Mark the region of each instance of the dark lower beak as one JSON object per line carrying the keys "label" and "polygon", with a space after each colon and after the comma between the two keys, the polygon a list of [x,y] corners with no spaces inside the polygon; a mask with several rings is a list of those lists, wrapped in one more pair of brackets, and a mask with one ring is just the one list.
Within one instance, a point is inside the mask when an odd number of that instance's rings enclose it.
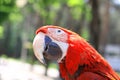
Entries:
{"label": "dark lower beak", "polygon": [[51,37],[45,36],[45,45],[43,54],[45,58],[47,58],[49,60],[57,60],[61,58],[62,56],[62,51],[58,44],[54,42],[51,42],[53,41],[49,38]]}

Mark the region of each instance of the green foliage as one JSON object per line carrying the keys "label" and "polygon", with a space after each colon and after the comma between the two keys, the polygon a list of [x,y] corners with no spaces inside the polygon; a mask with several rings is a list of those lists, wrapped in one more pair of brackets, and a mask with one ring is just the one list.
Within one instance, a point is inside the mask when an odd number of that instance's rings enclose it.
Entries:
{"label": "green foliage", "polygon": [[57,64],[53,63],[52,62],[49,66],[49,68],[53,68],[57,69],[58,68]]}
{"label": "green foliage", "polygon": [[0,56],[2,58],[9,58],[7,56],[3,54],[3,55]]}
{"label": "green foliage", "polygon": [[8,18],[9,14],[15,10],[16,8],[15,4],[15,0],[0,0],[0,24],[5,20]]}
{"label": "green foliage", "polygon": [[3,38],[4,34],[3,36],[4,30],[4,29],[1,25],[0,27],[0,39]]}
{"label": "green foliage", "polygon": [[86,19],[87,21],[91,21],[92,17],[91,13],[91,9],[87,4],[86,12],[85,16],[86,14]]}
{"label": "green foliage", "polygon": [[68,0],[68,4],[67,2],[68,6],[72,7],[79,6],[83,6],[85,2],[83,1],[85,0]]}
{"label": "green foliage", "polygon": [[17,13],[13,12],[15,13],[10,13],[9,17],[10,21],[17,23],[15,22],[21,22],[23,19],[23,17],[20,13],[16,12]]}
{"label": "green foliage", "polygon": [[32,1],[34,0],[29,0],[29,2],[32,6],[33,4],[33,9],[40,14],[41,17],[45,20],[45,24],[52,24],[54,20],[55,16],[56,18],[56,13],[57,11],[60,7],[60,2],[59,4],[60,0],[40,0]]}
{"label": "green foliage", "polygon": [[78,20],[81,16],[79,15],[82,15],[83,11],[83,9],[81,8],[83,8],[85,3],[84,0],[68,0],[67,4],[70,8],[71,6],[71,13],[74,18]]}
{"label": "green foliage", "polygon": [[71,9],[71,13],[73,17],[77,20],[78,20],[83,17],[84,14],[86,19],[87,20],[89,21],[91,18],[91,11],[90,13],[91,9],[86,3],[85,0],[68,0],[67,4]]}
{"label": "green foliage", "polygon": [[90,37],[89,32],[87,28],[83,28],[82,33],[81,35],[84,39],[89,40],[89,35]]}

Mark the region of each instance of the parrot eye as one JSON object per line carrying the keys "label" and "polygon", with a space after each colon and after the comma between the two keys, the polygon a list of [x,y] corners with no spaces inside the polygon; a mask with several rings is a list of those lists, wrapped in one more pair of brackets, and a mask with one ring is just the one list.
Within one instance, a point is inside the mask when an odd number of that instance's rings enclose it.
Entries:
{"label": "parrot eye", "polygon": [[60,30],[56,31],[59,33],[62,31]]}
{"label": "parrot eye", "polygon": [[56,34],[63,34],[65,32],[61,30],[59,30],[61,29],[56,29]]}

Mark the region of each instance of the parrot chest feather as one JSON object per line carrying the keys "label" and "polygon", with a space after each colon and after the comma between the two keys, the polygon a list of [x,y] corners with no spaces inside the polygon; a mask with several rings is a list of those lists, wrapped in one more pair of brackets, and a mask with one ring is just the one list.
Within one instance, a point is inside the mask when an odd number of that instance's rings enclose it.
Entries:
{"label": "parrot chest feather", "polygon": [[[83,65],[79,65],[78,69],[73,73],[75,74],[70,74],[70,73],[66,66],[65,67],[66,63],[60,63],[60,70],[62,74],[61,74],[64,79],[67,80],[119,80],[119,77],[114,77],[116,76],[111,74],[113,73],[116,74],[113,72],[112,71],[110,68],[111,67],[106,66],[103,64],[97,62],[93,64],[96,64],[94,65],[89,65],[85,64]],[[72,68],[74,68],[73,66]]]}

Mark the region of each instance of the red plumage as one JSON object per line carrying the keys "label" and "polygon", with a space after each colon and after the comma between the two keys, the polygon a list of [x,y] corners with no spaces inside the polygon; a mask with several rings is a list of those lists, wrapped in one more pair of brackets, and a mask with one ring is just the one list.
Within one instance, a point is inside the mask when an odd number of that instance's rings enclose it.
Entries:
{"label": "red plumage", "polygon": [[[60,72],[63,79],[68,80],[120,80],[120,78],[119,77],[108,63],[92,46],[85,40],[77,34],[69,30],[56,26],[45,26],[43,27],[39,29],[38,29],[36,33],[42,32],[46,35],[52,37],[52,38],[62,42],[63,41],[64,43],[68,43],[69,45],[66,56],[61,60],[63,61],[59,62]],[[65,36],[67,33],[67,38],[63,39],[63,37],[64,35],[56,35],[54,31],[55,31],[54,28],[58,30],[60,29],[60,30],[64,31],[63,33],[65,32]],[[50,28],[52,28],[52,32],[48,31],[48,27],[50,31]],[[62,38],[60,38],[61,36]]]}
{"label": "red plumage", "polygon": [[120,79],[116,73],[115,73],[111,67],[101,55],[87,42],[82,38],[78,35],[72,32],[68,39],[69,46],[68,51],[66,57],[62,62],[63,63],[59,63],[60,67],[61,76],[67,80],[120,80]]}

